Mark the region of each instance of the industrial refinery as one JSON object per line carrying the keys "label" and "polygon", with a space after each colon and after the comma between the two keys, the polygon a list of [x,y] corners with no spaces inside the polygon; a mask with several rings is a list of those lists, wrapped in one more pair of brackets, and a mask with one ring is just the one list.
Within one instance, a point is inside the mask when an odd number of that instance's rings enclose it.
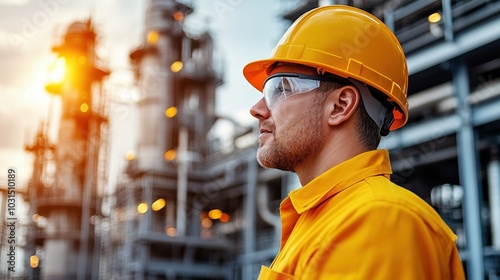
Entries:
{"label": "industrial refinery", "polygon": [[[64,35],[53,42],[52,51],[57,57],[45,88],[47,94],[56,96],[61,102],[57,141],[49,138],[50,122],[42,123],[34,139],[28,139],[25,148],[33,157],[33,173],[22,197],[28,206],[27,214],[30,221],[22,232],[22,272],[14,273],[1,266],[0,279],[85,280],[89,279],[162,280],[244,280],[257,279],[261,266],[270,264],[279,250],[281,234],[279,205],[289,192],[301,186],[295,174],[260,167],[256,159],[258,127],[240,125],[235,120],[218,115],[216,108],[217,91],[224,83],[224,68],[216,54],[216,38],[207,30],[196,32],[186,26],[186,19],[193,14],[195,4],[174,0],[148,0],[141,43],[130,47],[128,59],[133,71],[139,97],[134,105],[138,111],[136,149],[126,154],[126,166],[121,170],[115,185],[108,187],[108,170],[110,159],[109,110],[105,82],[111,72],[96,51],[100,34],[92,19],[77,21],[66,27]],[[275,16],[288,25],[305,12],[321,5],[340,4],[355,6],[374,14],[391,28],[401,43],[407,58],[409,71],[409,120],[406,126],[383,138],[380,148],[389,150],[393,168],[391,180],[415,193],[434,207],[458,237],[457,244],[467,277],[472,280],[500,280],[500,71],[500,0],[414,0],[367,1],[357,0],[323,1],[283,1],[283,10]],[[222,119],[234,125],[230,149],[224,149],[220,139],[213,135],[213,127]],[[2,257],[7,250],[8,227],[1,226]],[[7,222],[6,213],[2,208],[2,223]]]}

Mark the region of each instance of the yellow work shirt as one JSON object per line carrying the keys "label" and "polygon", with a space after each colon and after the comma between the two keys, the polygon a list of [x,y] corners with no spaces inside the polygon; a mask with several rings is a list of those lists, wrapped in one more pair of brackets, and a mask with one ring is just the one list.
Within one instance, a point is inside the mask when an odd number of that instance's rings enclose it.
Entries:
{"label": "yellow work shirt", "polygon": [[330,169],[300,189],[292,191],[281,204],[280,209],[282,224],[282,233],[280,251],[269,268],[263,266],[258,279],[346,279],[393,280],[405,279],[440,280],[460,280],[465,279],[463,268],[456,245],[456,236],[431,206],[413,193],[395,184],[390,181],[391,170],[388,152],[384,150],[376,150],[361,154]]}

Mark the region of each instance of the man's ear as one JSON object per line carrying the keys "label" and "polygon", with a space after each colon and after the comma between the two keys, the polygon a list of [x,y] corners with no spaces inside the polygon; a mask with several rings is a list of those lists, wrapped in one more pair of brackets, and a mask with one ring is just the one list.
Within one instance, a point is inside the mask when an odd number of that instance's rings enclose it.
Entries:
{"label": "man's ear", "polygon": [[358,90],[353,86],[344,86],[330,94],[327,99],[326,106],[328,117],[328,125],[333,126],[339,125],[344,122],[352,118],[355,113],[360,102],[360,96]]}

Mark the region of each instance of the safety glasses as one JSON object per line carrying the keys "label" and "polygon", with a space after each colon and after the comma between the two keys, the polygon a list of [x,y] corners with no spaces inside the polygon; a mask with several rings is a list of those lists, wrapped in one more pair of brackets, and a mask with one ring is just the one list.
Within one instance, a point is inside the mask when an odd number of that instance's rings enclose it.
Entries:
{"label": "safety glasses", "polygon": [[264,83],[263,91],[264,99],[268,108],[270,109],[278,103],[283,100],[297,94],[306,93],[317,89],[320,85],[321,81],[335,82],[344,85],[349,83],[345,80],[331,76],[317,76],[293,73],[279,73],[268,77]]}

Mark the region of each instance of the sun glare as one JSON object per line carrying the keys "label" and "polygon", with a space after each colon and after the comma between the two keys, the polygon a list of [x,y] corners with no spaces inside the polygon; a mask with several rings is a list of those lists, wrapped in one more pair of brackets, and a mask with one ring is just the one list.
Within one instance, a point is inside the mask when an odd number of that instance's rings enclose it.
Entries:
{"label": "sun glare", "polygon": [[48,83],[61,83],[64,79],[67,71],[66,68],[66,61],[64,57],[59,57],[49,69],[48,76]]}

